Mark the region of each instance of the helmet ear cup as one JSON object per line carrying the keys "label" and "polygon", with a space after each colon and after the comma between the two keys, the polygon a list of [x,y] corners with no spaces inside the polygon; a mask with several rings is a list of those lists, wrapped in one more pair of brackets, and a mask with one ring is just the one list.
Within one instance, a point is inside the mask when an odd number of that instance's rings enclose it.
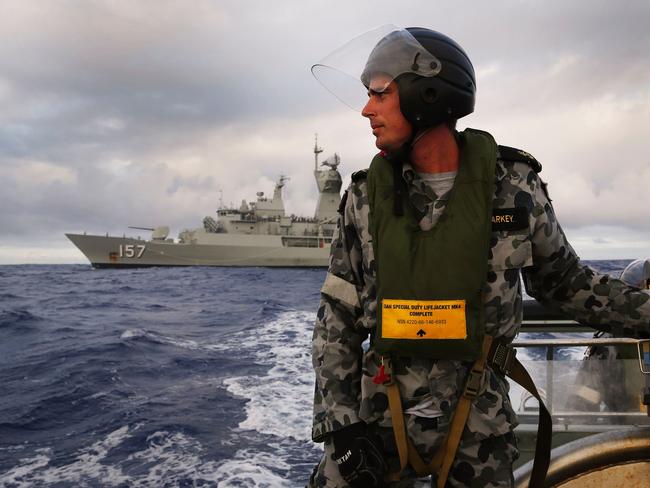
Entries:
{"label": "helmet ear cup", "polygon": [[435,103],[438,99],[438,91],[434,87],[430,86],[424,86],[420,91],[420,95],[423,102],[427,104],[431,104]]}
{"label": "helmet ear cup", "polygon": [[[417,129],[433,126],[449,120],[455,120],[473,112],[475,99],[476,83],[473,66],[464,50],[454,41],[441,33],[428,29],[416,27],[410,27],[406,29],[422,47],[432,54],[434,58],[429,67],[437,72],[434,76],[426,77],[417,75],[418,69],[395,79],[400,89],[400,101],[402,112],[407,120]],[[421,57],[414,60],[420,69],[425,61]]]}

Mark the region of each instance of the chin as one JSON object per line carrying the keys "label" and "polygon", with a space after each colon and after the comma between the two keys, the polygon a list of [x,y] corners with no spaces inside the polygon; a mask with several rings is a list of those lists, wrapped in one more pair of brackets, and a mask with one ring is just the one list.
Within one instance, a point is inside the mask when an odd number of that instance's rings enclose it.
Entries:
{"label": "chin", "polygon": [[383,151],[389,151],[393,148],[390,144],[385,141],[383,141],[378,138],[376,138],[375,144],[377,148]]}
{"label": "chin", "polygon": [[400,150],[399,149],[410,140],[408,138],[404,138],[396,139],[398,138],[393,138],[387,141],[386,138],[376,137],[375,143],[376,147],[382,151],[388,152]]}

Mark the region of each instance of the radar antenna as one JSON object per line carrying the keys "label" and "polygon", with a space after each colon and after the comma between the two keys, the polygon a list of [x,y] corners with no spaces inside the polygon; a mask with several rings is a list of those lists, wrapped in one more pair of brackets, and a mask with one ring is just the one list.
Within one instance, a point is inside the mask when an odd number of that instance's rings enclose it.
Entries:
{"label": "radar antenna", "polygon": [[286,182],[290,180],[290,178],[284,175],[280,175],[276,184],[277,189],[278,188],[282,188]]}
{"label": "radar antenna", "polygon": [[317,139],[317,132],[315,135],[314,156],[315,154],[315,170],[318,171],[318,155],[323,152],[323,149],[318,146]]}
{"label": "radar antenna", "polygon": [[331,168],[332,170],[336,170],[338,166],[340,163],[340,158],[336,152],[333,157],[328,158],[328,159],[321,163],[321,166],[327,166]]}

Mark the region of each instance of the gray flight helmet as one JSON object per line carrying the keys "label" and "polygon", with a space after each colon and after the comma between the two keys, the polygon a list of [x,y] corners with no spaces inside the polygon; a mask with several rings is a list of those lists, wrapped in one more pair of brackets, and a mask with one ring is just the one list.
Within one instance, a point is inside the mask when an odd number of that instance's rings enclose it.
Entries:
{"label": "gray flight helmet", "polygon": [[369,56],[361,77],[362,82],[367,88],[374,74],[397,74],[393,77],[398,87],[401,110],[405,118],[418,130],[461,118],[473,112],[475,103],[476,83],[473,65],[464,50],[454,40],[434,30],[418,27],[410,27],[405,29],[417,42],[417,48],[404,49],[403,36],[398,32],[392,32],[378,42]]}

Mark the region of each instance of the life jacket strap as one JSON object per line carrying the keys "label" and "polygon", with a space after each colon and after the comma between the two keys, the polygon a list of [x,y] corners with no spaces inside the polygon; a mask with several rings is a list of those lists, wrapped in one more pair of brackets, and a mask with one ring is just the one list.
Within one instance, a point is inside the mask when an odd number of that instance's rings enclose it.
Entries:
{"label": "life jacket strap", "polygon": [[529,488],[543,488],[550,461],[552,426],[551,417],[529,374],[516,357],[516,350],[511,346],[500,341],[493,341],[493,336],[485,335],[480,357],[476,360],[468,376],[463,393],[460,397],[447,433],[441,446],[428,465],[424,462],[410,440],[406,431],[399,388],[390,374],[390,381],[386,385],[394,432],[400,463],[400,470],[385,475],[385,481],[390,482],[398,481],[403,470],[409,463],[419,476],[436,475],[437,488],[444,488],[452,465],[471,409],[471,405],[478,393],[486,365],[490,365],[492,369],[510,377],[538,399],[540,411],[535,456]]}
{"label": "life jacket strap", "polygon": [[552,417],[527,370],[516,358],[516,350],[509,344],[495,342],[491,351],[489,363],[492,369],[506,375],[528,391],[538,400],[539,408],[538,428],[536,442],[535,455],[529,484],[529,488],[541,488],[546,486],[545,481],[550,462],[550,454],[552,442]]}
{"label": "life jacket strap", "polygon": [[391,376],[390,382],[386,384],[395,440],[400,460],[400,471],[390,473],[385,477],[386,481],[390,482],[399,480],[401,473],[408,462],[419,476],[425,476],[430,474],[437,473],[438,487],[442,488],[446,482],[450,468],[453,462],[470,410],[471,404],[478,392],[492,342],[492,336],[485,335],[481,355],[474,363],[455,411],[448,431],[441,447],[428,465],[424,462],[408,437],[404,424],[404,418],[399,388]]}

